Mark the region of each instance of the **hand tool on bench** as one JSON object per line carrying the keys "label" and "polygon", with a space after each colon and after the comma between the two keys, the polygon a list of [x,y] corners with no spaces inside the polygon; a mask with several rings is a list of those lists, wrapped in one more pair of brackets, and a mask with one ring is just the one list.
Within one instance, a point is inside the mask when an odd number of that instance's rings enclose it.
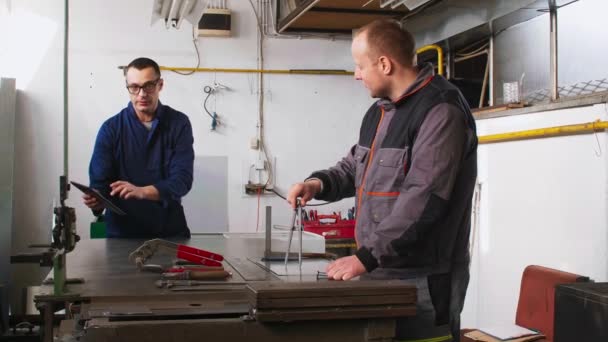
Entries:
{"label": "hand tool on bench", "polygon": [[153,264],[144,264],[139,270],[144,271],[155,273],[178,273],[183,272],[187,270],[196,271],[203,271],[201,272],[210,271],[221,271],[225,269],[222,267],[218,267],[198,265],[178,266],[166,267],[161,265]]}
{"label": "hand tool on bench", "polygon": [[156,287],[161,288],[184,287],[201,286],[207,286],[211,285],[216,286],[219,284],[234,286],[240,285],[239,286],[246,285],[246,283],[244,282],[219,283],[215,281],[186,280],[159,280],[155,282]]}
{"label": "hand tool on bench", "polygon": [[141,269],[147,260],[153,256],[157,251],[161,251],[171,253],[177,258],[186,260],[196,264],[214,267],[221,267],[223,259],[224,259],[222,255],[204,250],[181,244],[174,243],[163,239],[153,239],[146,242],[129,255],[129,260],[135,263],[139,270]]}
{"label": "hand tool on bench", "polygon": [[186,270],[182,272],[162,273],[162,278],[166,280],[224,280],[227,278],[231,277],[231,273],[224,270],[218,271],[196,271]]}
{"label": "hand tool on bench", "polygon": [[299,233],[299,247],[298,258],[300,269],[302,265],[302,245],[303,231],[302,212],[302,208],[301,204],[300,199],[296,199],[296,207],[292,210],[294,210],[292,217],[291,229],[290,229],[288,241],[287,252],[286,250],[284,261],[286,267],[289,259],[290,249],[293,237],[293,233],[297,226]]}

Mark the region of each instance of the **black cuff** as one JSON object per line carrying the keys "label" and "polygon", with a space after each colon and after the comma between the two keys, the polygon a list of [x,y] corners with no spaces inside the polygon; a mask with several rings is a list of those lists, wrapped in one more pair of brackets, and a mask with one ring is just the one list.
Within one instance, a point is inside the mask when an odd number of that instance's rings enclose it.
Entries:
{"label": "black cuff", "polygon": [[366,269],[367,272],[370,272],[377,268],[379,265],[376,259],[372,254],[370,250],[365,247],[361,247],[355,252],[355,256],[359,259]]}
{"label": "black cuff", "polygon": [[306,179],[315,178],[317,178],[321,181],[323,185],[323,189],[320,193],[316,194],[314,198],[318,200],[325,200],[325,198],[329,192],[331,187],[331,184],[329,176],[326,173],[318,171],[313,173]]}
{"label": "black cuff", "polygon": [[103,213],[105,209],[106,208],[101,208],[103,209],[91,209],[92,212],[95,217],[100,218],[100,217],[103,218]]}

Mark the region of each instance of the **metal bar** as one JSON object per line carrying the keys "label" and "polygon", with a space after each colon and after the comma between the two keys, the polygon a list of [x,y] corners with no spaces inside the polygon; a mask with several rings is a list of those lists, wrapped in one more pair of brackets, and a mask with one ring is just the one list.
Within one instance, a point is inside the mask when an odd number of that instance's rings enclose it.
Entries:
{"label": "metal bar", "polygon": [[[321,69],[297,70],[283,70],[261,69],[226,68],[201,68],[179,67],[175,67],[161,66],[160,69],[170,71],[184,71],[207,72],[218,73],[216,72],[231,73],[250,73],[273,74],[289,74],[312,75],[346,75],[350,76],[354,75],[354,72],[343,70],[325,70]],[[118,68],[123,68],[122,66]]]}
{"label": "metal bar", "polygon": [[479,144],[485,144],[501,142],[513,141],[562,136],[582,134],[599,132],[608,129],[608,121],[598,121],[594,122],[561,126],[543,128],[505,133],[494,134],[479,137]]}
{"label": "metal bar", "polygon": [[447,46],[446,59],[446,77],[449,81],[451,79],[455,76],[454,74],[455,70],[454,65],[455,67],[455,58],[454,51],[450,48],[449,41],[446,41]]}
{"label": "metal bar", "polygon": [[[488,81],[489,75],[489,59],[487,59],[486,64],[484,75],[479,103],[479,108],[483,107]],[[485,50],[486,52],[487,54],[487,50]]]}
{"label": "metal bar", "polygon": [[46,302],[38,305],[38,308],[40,312],[43,324],[41,331],[42,334],[41,339],[44,342],[54,342],[53,330],[54,326],[53,327],[54,306],[52,302]]}
{"label": "metal bar", "polygon": [[[494,106],[495,102],[495,87],[494,82],[495,78],[494,49],[494,34],[493,31],[489,39],[488,55],[489,65],[489,95],[488,106]],[[490,28],[492,31],[492,24],[490,21]]]}
{"label": "metal bar", "polygon": [[64,152],[63,161],[64,166],[63,175],[68,177],[68,156],[69,136],[68,131],[69,127],[68,120],[69,119],[68,112],[68,67],[69,37],[69,0],[65,0],[64,5],[64,38],[63,57],[64,61],[63,76],[63,102],[64,116],[63,129],[64,147],[63,145]]}
{"label": "metal bar", "polygon": [[550,69],[551,81],[551,100],[555,101],[559,99],[558,79],[558,41],[557,10],[558,8],[555,0],[549,0],[550,20]]}
{"label": "metal bar", "polygon": [[348,14],[373,15],[380,15],[394,17],[398,18],[402,16],[404,13],[392,10],[375,10],[367,9],[345,8],[318,7],[314,7],[309,10],[309,12],[313,12],[330,13],[337,14],[341,13]]}
{"label": "metal bar", "polygon": [[272,207],[270,206],[266,206],[265,218],[266,222],[265,237],[265,249],[264,256],[268,258],[271,254],[271,249],[272,251],[271,245],[272,241],[271,234],[272,225],[271,218]]}
{"label": "metal bar", "polygon": [[303,217],[302,213],[303,209],[300,205],[298,208],[298,216],[299,224],[298,222],[299,234],[299,248],[298,255],[299,267],[301,271],[302,265],[302,260],[303,240],[303,220],[302,222]]}

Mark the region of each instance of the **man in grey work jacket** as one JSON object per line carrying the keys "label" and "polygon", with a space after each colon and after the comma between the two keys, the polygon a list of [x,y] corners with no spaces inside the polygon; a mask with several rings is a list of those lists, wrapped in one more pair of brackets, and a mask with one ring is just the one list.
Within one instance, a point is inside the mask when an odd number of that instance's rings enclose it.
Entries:
{"label": "man in grey work jacket", "polygon": [[396,335],[398,339],[432,339],[439,341],[458,340],[461,313],[469,277],[469,243],[471,202],[477,171],[476,159],[477,141],[475,123],[468,106],[460,91],[441,76],[434,75],[432,65],[415,66],[415,43],[411,34],[394,21],[383,20],[371,23],[359,30],[352,43],[352,54],[356,65],[355,75],[378,101],[371,106],[363,119],[358,143],[352,147],[346,156],[332,168],[315,172],[302,183],[295,184],[289,191],[288,200],[293,207],[297,197],[301,197],[302,205],[313,198],[321,200],[335,201],[356,195],[357,217],[356,230],[357,250],[355,255],[338,259],[327,267],[328,278],[346,280],[359,276],[375,279],[405,279],[418,287],[417,317],[398,320]]}

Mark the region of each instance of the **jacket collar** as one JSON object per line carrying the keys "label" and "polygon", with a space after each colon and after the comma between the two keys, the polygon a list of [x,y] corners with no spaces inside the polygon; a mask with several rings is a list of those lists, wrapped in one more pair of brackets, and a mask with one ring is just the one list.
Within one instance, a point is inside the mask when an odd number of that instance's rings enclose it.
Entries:
{"label": "jacket collar", "polygon": [[393,101],[388,98],[382,98],[377,101],[377,105],[385,107],[387,109],[400,105],[404,100],[417,92],[421,89],[428,85],[433,78],[435,74],[433,65],[430,63],[426,63],[417,67],[418,71],[417,76],[415,80],[404,92],[402,96],[397,99],[398,100]]}

